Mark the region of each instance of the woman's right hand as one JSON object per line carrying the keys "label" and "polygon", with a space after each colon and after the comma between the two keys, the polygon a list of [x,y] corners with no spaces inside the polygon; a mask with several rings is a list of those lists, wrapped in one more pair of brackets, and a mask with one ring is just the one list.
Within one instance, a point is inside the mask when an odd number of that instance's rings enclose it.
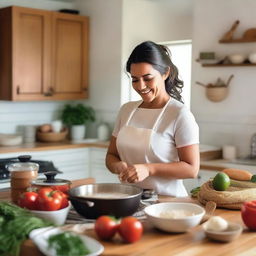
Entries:
{"label": "woman's right hand", "polygon": [[127,170],[128,166],[126,162],[122,161],[120,161],[118,162],[112,163],[112,169],[114,173],[119,174]]}

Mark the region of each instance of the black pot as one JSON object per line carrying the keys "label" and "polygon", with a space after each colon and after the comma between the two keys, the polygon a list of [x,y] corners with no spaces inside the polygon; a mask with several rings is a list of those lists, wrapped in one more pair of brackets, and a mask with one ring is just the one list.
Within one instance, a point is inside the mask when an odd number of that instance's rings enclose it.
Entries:
{"label": "black pot", "polygon": [[117,217],[117,218],[132,215],[139,207],[141,197],[143,190],[137,186],[131,185],[112,183],[102,183],[100,184],[94,184],[84,185],[73,188],[68,191],[69,198],[74,208],[78,213],[86,218],[91,219],[95,219],[102,215],[109,215]]}

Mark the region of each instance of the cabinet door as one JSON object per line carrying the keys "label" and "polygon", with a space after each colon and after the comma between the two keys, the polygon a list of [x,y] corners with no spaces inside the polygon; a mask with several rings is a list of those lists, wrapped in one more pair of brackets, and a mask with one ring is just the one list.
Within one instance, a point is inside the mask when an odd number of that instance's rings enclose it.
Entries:
{"label": "cabinet door", "polygon": [[87,64],[88,56],[88,18],[80,16],[60,13],[55,12],[53,15],[53,65],[52,82],[54,89],[54,99],[79,99],[87,97],[88,62]]}
{"label": "cabinet door", "polygon": [[12,7],[12,14],[13,24],[12,29],[13,51],[13,61],[12,65],[13,71],[12,96],[12,100],[30,100],[43,99],[45,94],[50,87],[50,73],[51,67],[50,63],[51,41],[50,37],[51,33],[51,12],[34,9],[18,7]]}

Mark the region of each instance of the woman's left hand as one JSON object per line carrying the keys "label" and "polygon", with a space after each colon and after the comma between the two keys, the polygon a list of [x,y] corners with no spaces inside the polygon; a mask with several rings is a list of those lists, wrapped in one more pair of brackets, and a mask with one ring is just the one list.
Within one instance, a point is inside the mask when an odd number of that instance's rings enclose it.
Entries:
{"label": "woman's left hand", "polygon": [[120,173],[119,178],[121,182],[125,182],[134,183],[142,181],[149,176],[149,169],[147,165],[143,164],[135,164],[137,165],[128,166],[127,170]]}

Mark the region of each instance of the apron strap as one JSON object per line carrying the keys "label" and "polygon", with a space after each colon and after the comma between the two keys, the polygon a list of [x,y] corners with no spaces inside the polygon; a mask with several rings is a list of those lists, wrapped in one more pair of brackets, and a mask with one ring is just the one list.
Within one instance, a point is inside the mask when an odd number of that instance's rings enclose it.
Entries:
{"label": "apron strap", "polygon": [[140,106],[143,101],[141,100],[139,101],[135,104],[135,105],[128,118],[125,125],[128,125],[133,115],[139,106],[139,104]]}
{"label": "apron strap", "polygon": [[171,99],[171,96],[165,105],[162,109],[155,122],[152,128],[152,130],[156,131],[155,130],[155,129],[160,121],[161,118],[169,103]]}

